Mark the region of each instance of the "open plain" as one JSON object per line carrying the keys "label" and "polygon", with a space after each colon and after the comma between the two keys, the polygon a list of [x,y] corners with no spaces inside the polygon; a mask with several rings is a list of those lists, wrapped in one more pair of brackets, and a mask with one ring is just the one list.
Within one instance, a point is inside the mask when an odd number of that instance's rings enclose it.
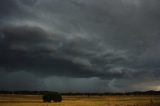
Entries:
{"label": "open plain", "polygon": [[0,98],[0,106],[160,106],[160,96],[125,96],[63,96],[63,101],[59,103],[52,102],[50,103],[43,103],[41,96],[42,95],[26,95],[4,94],[2,95],[1,93]]}

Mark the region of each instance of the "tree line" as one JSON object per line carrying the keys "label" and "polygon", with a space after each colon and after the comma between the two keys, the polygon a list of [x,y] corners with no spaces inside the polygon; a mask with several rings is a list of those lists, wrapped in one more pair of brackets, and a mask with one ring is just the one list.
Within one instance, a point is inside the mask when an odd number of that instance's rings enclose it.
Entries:
{"label": "tree line", "polygon": [[[92,96],[96,95],[94,96],[99,96],[114,95],[160,95],[160,91],[136,91],[134,92],[128,92],[120,93],[122,92],[118,93],[120,92],[116,93],[107,92],[101,93],[96,92],[90,93],[77,93],[73,92],[63,93],[59,93],[62,95],[72,96],[81,95]],[[39,95],[52,94],[56,92],[51,91],[0,91],[0,94],[17,94],[32,95]]]}

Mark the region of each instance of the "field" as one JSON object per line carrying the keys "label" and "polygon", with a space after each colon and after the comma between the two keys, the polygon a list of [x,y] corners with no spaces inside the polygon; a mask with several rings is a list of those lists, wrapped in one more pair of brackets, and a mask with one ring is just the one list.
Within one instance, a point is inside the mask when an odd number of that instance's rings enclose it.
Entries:
{"label": "field", "polygon": [[160,96],[89,96],[91,97],[85,96],[63,96],[63,102],[59,103],[53,103],[55,102],[49,103],[43,103],[41,96],[35,95],[11,95],[13,94],[7,95],[2,95],[1,93],[0,98],[0,106],[160,106]]}

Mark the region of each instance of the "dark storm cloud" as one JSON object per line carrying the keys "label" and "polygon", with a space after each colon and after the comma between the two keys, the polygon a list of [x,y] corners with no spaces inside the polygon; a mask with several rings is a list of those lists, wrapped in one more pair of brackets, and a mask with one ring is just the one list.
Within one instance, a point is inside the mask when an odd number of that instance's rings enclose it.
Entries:
{"label": "dark storm cloud", "polygon": [[[48,74],[51,73],[55,73],[60,74],[67,75],[67,73],[65,73],[66,69],[70,69],[71,72],[69,72],[71,75],[77,73],[77,74],[81,73],[81,71],[80,66],[75,64],[68,60],[64,59],[60,57],[56,57],[56,51],[54,47],[54,42],[53,44],[54,38],[52,42],[51,41],[52,38],[49,39],[49,35],[39,28],[35,27],[30,27],[24,26],[22,27],[9,27],[3,28],[1,31],[2,36],[5,36],[1,38],[1,53],[1,67],[4,67],[8,69],[8,71],[17,70],[32,70],[33,72],[35,71],[38,73],[37,71]],[[49,48],[48,45],[53,46],[53,47]],[[76,70],[77,71],[73,73],[74,70]],[[58,72],[59,70],[60,72],[60,73]],[[83,74],[83,69],[82,72]]]}
{"label": "dark storm cloud", "polygon": [[[65,84],[64,80],[68,78],[70,87],[78,91],[86,91],[82,88],[91,89],[87,85],[91,85],[93,87],[100,86],[92,90],[99,91],[101,86],[102,88],[109,91],[113,88],[115,91],[124,90],[135,90],[138,85],[142,86],[143,85],[138,83],[149,81],[143,78],[153,79],[153,83],[158,80],[158,72],[160,68],[158,64],[160,60],[159,39],[160,18],[159,7],[160,2],[156,0],[111,0],[113,1],[105,0],[98,1],[96,0],[45,0],[2,0],[0,4],[0,66],[2,71],[5,71],[4,76],[7,73],[12,73],[18,76],[20,75],[15,72],[24,72],[41,77],[44,82],[43,86],[47,89],[55,89],[50,84],[51,82],[60,81],[61,85],[57,85],[57,89],[61,89],[61,91],[65,91]],[[81,83],[82,87],[77,87],[76,82]],[[34,78],[38,80],[34,83],[39,83],[40,78]],[[86,79],[86,85],[82,84]],[[136,75],[137,79],[133,79]],[[32,85],[31,88],[35,88]],[[150,88],[155,85],[153,84]]]}
{"label": "dark storm cloud", "polygon": [[7,69],[8,71],[21,70],[26,70],[30,71],[34,73],[45,74],[61,75],[65,76],[90,77],[95,76],[107,78],[112,78],[114,75],[118,77],[124,76],[126,76],[122,74],[126,72],[121,72],[121,69],[118,69],[118,71],[114,73],[110,72],[104,72],[103,70],[109,69],[110,69],[110,66],[106,66],[106,69],[105,69],[105,65],[108,60],[108,64],[117,64],[121,61],[125,61],[125,57],[121,56],[119,56],[120,54],[109,53],[105,53],[104,56],[95,56],[96,52],[95,54],[89,53],[87,54],[88,50],[81,50],[84,49],[88,49],[93,45],[97,46],[92,42],[93,44],[86,46],[88,42],[83,40],[77,39],[79,40],[75,41],[70,40],[70,42],[65,43],[65,45],[59,48],[58,49],[55,45],[59,42],[63,42],[64,43],[62,38],[58,38],[57,35],[52,34],[44,31],[40,28],[34,27],[23,26],[19,27],[3,27],[1,30],[1,44],[2,46],[0,47],[1,51],[0,56],[1,54],[1,59],[0,66]]}
{"label": "dark storm cloud", "polygon": [[2,71],[1,69],[0,74],[1,79],[0,82],[0,86],[1,84],[0,90],[6,90],[4,91],[8,90],[12,91],[13,90],[25,90],[23,89],[28,90],[43,90],[45,88],[42,80],[38,77],[34,75],[33,75],[30,73],[23,71],[9,72],[5,72],[4,70]]}

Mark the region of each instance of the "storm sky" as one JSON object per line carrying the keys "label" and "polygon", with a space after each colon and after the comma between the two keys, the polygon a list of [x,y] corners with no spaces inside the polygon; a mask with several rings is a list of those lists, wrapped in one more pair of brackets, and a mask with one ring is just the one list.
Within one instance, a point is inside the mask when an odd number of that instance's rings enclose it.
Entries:
{"label": "storm sky", "polygon": [[0,0],[0,90],[46,90],[64,92],[116,92],[152,90],[160,90],[160,30],[160,0]]}

